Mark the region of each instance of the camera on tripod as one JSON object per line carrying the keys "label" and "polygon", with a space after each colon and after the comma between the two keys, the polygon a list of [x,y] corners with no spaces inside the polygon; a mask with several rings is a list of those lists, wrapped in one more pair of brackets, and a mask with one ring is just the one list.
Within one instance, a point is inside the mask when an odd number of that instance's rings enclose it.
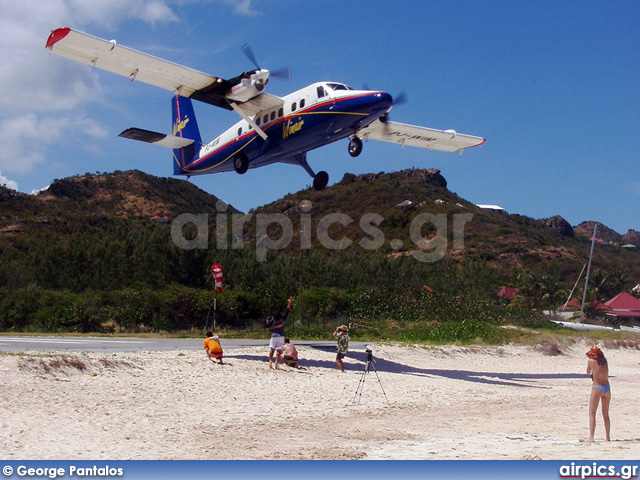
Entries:
{"label": "camera on tripod", "polygon": [[377,372],[373,358],[373,354],[372,349],[366,348],[365,352],[367,361],[361,376],[356,392],[352,401],[352,405],[355,401],[357,397],[359,406],[364,386],[365,379],[371,368],[373,369],[386,401],[388,406],[390,405],[387,397]]}

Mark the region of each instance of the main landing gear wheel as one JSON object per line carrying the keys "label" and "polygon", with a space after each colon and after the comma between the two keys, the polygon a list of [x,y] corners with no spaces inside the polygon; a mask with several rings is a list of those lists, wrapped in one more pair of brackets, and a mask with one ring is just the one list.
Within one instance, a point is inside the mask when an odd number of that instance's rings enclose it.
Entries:
{"label": "main landing gear wheel", "polygon": [[238,174],[245,174],[248,169],[248,160],[246,156],[242,154],[240,154],[235,157],[233,161],[233,165],[235,170]]}
{"label": "main landing gear wheel", "polygon": [[313,188],[318,191],[322,190],[327,186],[329,178],[328,173],[325,171],[320,171],[314,176],[313,183]]}
{"label": "main landing gear wheel", "polygon": [[355,136],[351,138],[348,149],[349,153],[352,157],[356,157],[359,156],[362,151],[363,147],[363,145],[361,139],[356,136]]}

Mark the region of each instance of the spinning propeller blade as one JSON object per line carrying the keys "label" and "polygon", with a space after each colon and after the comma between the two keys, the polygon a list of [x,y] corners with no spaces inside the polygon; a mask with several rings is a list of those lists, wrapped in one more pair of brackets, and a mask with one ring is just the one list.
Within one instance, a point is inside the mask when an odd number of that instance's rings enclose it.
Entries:
{"label": "spinning propeller blade", "polygon": [[[284,79],[290,82],[292,77],[290,67],[285,67],[275,70],[269,71],[269,77]],[[258,70],[261,70],[256,58],[249,44],[246,44],[241,47],[242,51]]]}
{"label": "spinning propeller blade", "polygon": [[[394,97],[392,106],[394,107],[408,102],[408,97],[405,91],[403,90],[402,92]],[[385,124],[389,117],[389,113],[387,113],[380,117],[380,121]]]}
{"label": "spinning propeller blade", "polygon": [[252,51],[251,47],[247,44],[246,44],[241,47],[241,49],[243,52],[259,71],[261,69],[257,62],[257,61]]}
{"label": "spinning propeller blade", "polygon": [[270,76],[276,78],[285,79],[283,80],[291,81],[292,77],[291,70],[289,67],[285,67],[272,71],[270,71]]}
{"label": "spinning propeller blade", "polygon": [[393,100],[393,104],[394,106],[401,105],[408,102],[408,97],[404,89],[401,93],[396,96]]}

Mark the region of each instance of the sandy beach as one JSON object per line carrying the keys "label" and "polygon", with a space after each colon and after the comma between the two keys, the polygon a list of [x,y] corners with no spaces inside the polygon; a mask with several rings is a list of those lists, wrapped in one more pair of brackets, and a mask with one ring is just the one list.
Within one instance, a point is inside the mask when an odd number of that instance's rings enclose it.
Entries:
{"label": "sandy beach", "polygon": [[[351,351],[345,361],[348,371],[343,374],[336,369],[333,350],[300,347],[302,371],[283,366],[278,370],[268,370],[266,346],[226,351],[226,365],[212,364],[201,351],[114,353],[74,353],[48,352],[0,355],[0,401],[2,405],[0,449],[5,459],[424,459],[588,459],[637,460],[640,456],[640,409],[637,402],[640,377],[640,352],[634,348],[604,349],[610,364],[612,392],[612,442],[605,442],[603,425],[599,414],[594,445],[580,442],[588,436],[587,406],[591,385],[585,371],[587,344],[561,348],[562,354],[553,356],[535,347],[519,346],[485,347],[431,347],[372,344],[376,370],[363,375],[366,358],[364,351]],[[361,394],[356,392],[362,380],[364,384]]]}

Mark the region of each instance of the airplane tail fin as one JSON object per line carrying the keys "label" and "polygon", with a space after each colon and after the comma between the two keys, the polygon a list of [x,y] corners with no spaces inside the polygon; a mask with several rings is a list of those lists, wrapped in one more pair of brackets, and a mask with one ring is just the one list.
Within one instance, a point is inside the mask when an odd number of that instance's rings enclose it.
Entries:
{"label": "airplane tail fin", "polygon": [[202,142],[191,99],[177,95],[172,98],[172,135],[182,138],[193,140],[194,142],[182,148],[177,148],[173,150],[174,164],[174,175],[185,174],[184,168],[194,161],[200,150]]}

